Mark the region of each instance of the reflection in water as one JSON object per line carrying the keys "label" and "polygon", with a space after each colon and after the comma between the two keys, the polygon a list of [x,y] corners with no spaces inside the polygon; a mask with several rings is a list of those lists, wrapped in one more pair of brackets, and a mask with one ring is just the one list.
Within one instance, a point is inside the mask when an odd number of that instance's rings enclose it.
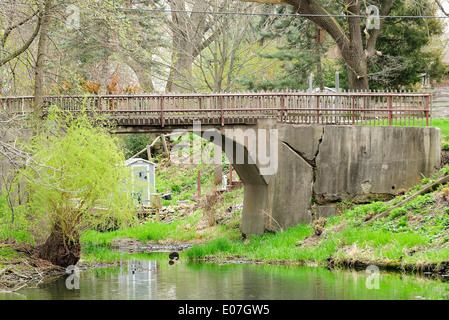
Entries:
{"label": "reflection in water", "polygon": [[122,261],[118,267],[85,270],[80,272],[80,290],[67,290],[64,277],[47,284],[42,284],[35,288],[24,288],[16,294],[0,294],[0,299],[72,299],[109,300],[118,299],[131,300],[156,299],[211,300],[216,299],[229,300],[260,299],[269,300],[376,299],[449,299],[449,284],[417,277],[398,274],[385,274],[381,272],[379,276],[379,289],[370,289],[367,285],[368,274],[364,272],[348,271],[330,271],[324,268],[262,265],[252,264],[218,264],[177,261],[173,264],[169,264],[166,254],[148,254],[149,260],[136,260]]}

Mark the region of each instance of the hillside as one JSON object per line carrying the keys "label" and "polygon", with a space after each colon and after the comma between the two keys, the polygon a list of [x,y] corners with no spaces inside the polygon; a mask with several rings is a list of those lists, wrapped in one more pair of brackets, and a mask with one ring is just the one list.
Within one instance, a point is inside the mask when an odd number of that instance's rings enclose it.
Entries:
{"label": "hillside", "polygon": [[[187,252],[187,256],[194,259],[220,260],[232,258],[245,259],[256,261],[296,264],[315,264],[336,267],[359,267],[364,268],[372,264],[389,269],[400,270],[445,273],[449,259],[449,187],[447,183],[438,186],[435,191],[424,193],[436,181],[425,178],[421,184],[416,186],[403,195],[399,195],[389,202],[375,202],[357,207],[349,203],[341,203],[339,214],[326,220],[316,221],[314,225],[304,224],[277,233],[251,237],[244,241],[229,241],[225,239],[218,239],[203,246],[196,246]],[[449,167],[446,166],[435,179],[441,177],[447,177]],[[383,218],[375,219],[385,213]],[[394,208],[399,203],[404,204]],[[423,194],[419,195],[420,190]]]}

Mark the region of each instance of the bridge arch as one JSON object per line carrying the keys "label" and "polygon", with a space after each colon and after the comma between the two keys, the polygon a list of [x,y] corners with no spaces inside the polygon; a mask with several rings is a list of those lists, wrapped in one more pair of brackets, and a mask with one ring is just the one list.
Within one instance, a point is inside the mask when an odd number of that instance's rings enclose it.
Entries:
{"label": "bridge arch", "polygon": [[[216,146],[215,151],[223,152],[236,171],[243,183],[244,189],[244,199],[242,215],[242,235],[257,234],[265,233],[266,224],[266,220],[269,219],[269,183],[272,176],[276,173],[277,167],[277,156],[278,152],[277,145],[278,141],[275,129],[272,129],[276,122],[273,120],[263,120],[257,125],[234,125],[226,128],[214,126],[202,125],[195,125],[190,128],[183,129],[178,131],[179,133],[192,132],[196,135],[212,143]],[[271,164],[267,159],[272,160]],[[271,173],[269,176],[265,173]]]}

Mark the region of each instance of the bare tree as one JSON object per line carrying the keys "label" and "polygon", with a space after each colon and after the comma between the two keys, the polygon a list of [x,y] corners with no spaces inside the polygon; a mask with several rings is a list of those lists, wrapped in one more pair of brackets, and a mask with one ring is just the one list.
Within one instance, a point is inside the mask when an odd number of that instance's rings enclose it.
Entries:
{"label": "bare tree", "polygon": [[[38,35],[41,27],[42,19],[39,3],[39,1],[28,1],[20,2],[1,0],[0,3],[0,70],[3,70],[0,74],[0,96],[5,83],[5,76],[3,69],[7,64],[15,60],[28,50]],[[32,32],[26,32],[31,28]]]}
{"label": "bare tree", "polygon": [[35,105],[35,109],[38,113],[38,116],[43,114],[42,113],[44,89],[44,64],[47,58],[48,50],[48,33],[50,28],[51,18],[51,12],[53,8],[53,0],[44,0],[40,5],[40,12],[42,13],[40,33],[37,51],[37,54],[35,70],[35,82],[34,87]]}
{"label": "bare tree", "polygon": [[[171,9],[174,10],[168,23],[171,31],[172,41],[171,70],[170,70],[166,87],[166,91],[193,91],[191,77],[193,64],[196,57],[209,45],[214,41],[217,36],[217,32],[211,32],[213,26],[215,22],[214,18],[210,15],[198,12],[204,11],[221,10],[228,1],[222,1],[224,4],[218,5],[212,0],[207,1],[191,0],[187,1],[173,0],[168,0]],[[193,12],[187,14],[188,9]]]}
{"label": "bare tree", "polygon": [[245,4],[237,3],[233,3],[229,1],[226,7],[226,11],[248,13],[248,15],[219,15],[215,17],[215,23],[210,30],[217,35],[212,43],[205,48],[194,62],[195,69],[199,70],[197,76],[196,83],[205,84],[200,89],[205,89],[212,92],[218,92],[235,90],[238,86],[237,80],[241,73],[255,73],[268,66],[266,64],[256,65],[251,62],[265,49],[273,43],[271,41],[267,41],[261,44],[252,28],[252,24],[255,22],[253,14],[261,11],[260,8]]}

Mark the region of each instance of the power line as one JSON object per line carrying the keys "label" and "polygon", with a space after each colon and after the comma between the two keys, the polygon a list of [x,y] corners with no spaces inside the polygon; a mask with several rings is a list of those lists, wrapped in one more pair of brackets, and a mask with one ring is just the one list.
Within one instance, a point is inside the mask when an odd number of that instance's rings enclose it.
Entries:
{"label": "power line", "polygon": [[[268,13],[242,12],[218,11],[196,10],[161,9],[141,8],[136,8],[114,7],[115,10],[127,12],[136,12],[134,11],[143,12],[168,13],[204,14],[227,15],[261,16],[276,16],[299,17],[303,17],[307,18],[312,17],[323,17],[346,18],[361,18],[367,19],[369,18],[392,19],[448,19],[449,16],[412,15],[385,15],[387,16],[379,15],[357,15],[335,14],[311,14],[289,13]],[[28,4],[30,3],[16,2],[14,4]]]}
{"label": "power line", "polygon": [[314,17],[323,17],[346,18],[373,18],[388,19],[390,18],[397,19],[447,19],[449,16],[440,16],[418,15],[389,15],[385,16],[379,15],[356,15],[334,14],[311,14],[289,13],[265,13],[243,12],[216,11],[196,10],[188,10],[166,9],[158,9],[136,8],[126,8],[120,7],[114,9],[126,12],[136,12],[134,11],[143,12],[168,13],[204,14],[227,15],[261,16],[276,16],[299,17],[303,17],[307,18]]}

